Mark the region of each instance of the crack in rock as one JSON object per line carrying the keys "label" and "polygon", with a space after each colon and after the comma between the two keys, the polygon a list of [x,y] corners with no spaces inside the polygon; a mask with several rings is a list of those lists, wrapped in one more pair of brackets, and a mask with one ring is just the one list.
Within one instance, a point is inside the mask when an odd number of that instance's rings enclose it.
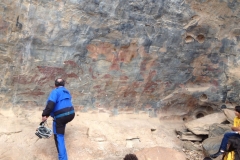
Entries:
{"label": "crack in rock", "polygon": [[0,136],[5,135],[10,135],[22,132],[22,130],[18,130],[20,131],[10,132],[0,132]]}

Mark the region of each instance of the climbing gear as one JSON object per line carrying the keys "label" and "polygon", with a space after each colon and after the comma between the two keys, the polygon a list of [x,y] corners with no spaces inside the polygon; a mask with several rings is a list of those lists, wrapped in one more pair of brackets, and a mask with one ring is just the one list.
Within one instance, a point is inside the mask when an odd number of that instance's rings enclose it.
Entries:
{"label": "climbing gear", "polygon": [[59,118],[65,116],[70,115],[74,113],[74,110],[64,113],[58,115],[53,118]]}
{"label": "climbing gear", "polygon": [[36,135],[40,138],[50,138],[52,134],[52,130],[46,127],[45,128],[45,124],[46,120],[45,122],[41,122],[39,127],[37,129],[35,135]]}

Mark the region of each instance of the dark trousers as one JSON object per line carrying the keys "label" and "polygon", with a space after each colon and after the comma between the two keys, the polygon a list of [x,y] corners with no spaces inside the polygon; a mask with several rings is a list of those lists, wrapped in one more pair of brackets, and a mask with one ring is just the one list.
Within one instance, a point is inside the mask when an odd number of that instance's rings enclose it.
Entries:
{"label": "dark trousers", "polygon": [[230,131],[232,132],[226,132],[224,135],[220,146],[220,150],[227,151],[227,147],[228,141],[230,137],[236,137],[240,138],[240,135],[234,131]]}
{"label": "dark trousers", "polygon": [[53,124],[53,128],[54,138],[56,146],[58,152],[58,156],[59,160],[68,160],[67,153],[65,145],[64,135],[66,126],[66,124],[74,119],[75,115],[75,113],[73,113],[73,114],[61,117],[54,119]]}

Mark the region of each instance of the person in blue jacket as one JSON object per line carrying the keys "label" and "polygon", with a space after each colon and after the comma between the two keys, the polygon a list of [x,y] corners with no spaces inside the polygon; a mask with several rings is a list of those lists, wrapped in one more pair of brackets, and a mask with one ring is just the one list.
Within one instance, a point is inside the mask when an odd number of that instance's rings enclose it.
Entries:
{"label": "person in blue jacket", "polygon": [[72,99],[70,92],[64,87],[65,83],[65,81],[61,78],[59,78],[55,80],[55,86],[56,88],[52,90],[48,98],[46,107],[45,108],[42,113],[42,122],[46,121],[49,116],[53,117],[53,128],[54,138],[56,146],[58,152],[58,156],[59,160],[68,160],[67,152],[66,150],[64,136],[66,124],[74,119],[75,114],[73,104],[72,106],[71,97]]}

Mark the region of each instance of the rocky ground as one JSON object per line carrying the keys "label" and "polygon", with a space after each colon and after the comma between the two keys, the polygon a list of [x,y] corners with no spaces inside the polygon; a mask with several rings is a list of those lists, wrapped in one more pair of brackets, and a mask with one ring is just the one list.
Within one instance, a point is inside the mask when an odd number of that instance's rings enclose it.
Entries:
{"label": "rocky ground", "polygon": [[[155,160],[163,158],[162,156],[165,155],[164,160],[172,159],[183,160],[199,160],[204,158],[200,150],[192,151],[183,148],[183,142],[177,138],[176,134],[174,131],[175,127],[180,127],[183,123],[172,121],[161,121],[157,118],[150,118],[146,113],[136,114],[124,114],[116,116],[111,116],[106,113],[95,113],[97,112],[87,113],[77,112],[75,119],[67,126],[66,133],[66,143],[70,160],[84,159],[89,160],[121,160],[126,154],[131,153],[137,154],[140,160]],[[0,145],[5,147],[0,147],[0,160],[14,160],[20,158],[26,160],[51,160],[56,159],[57,155],[54,143],[53,136],[49,139],[38,139],[35,135],[35,130],[38,126],[41,119],[41,108],[27,109],[23,109],[19,107],[14,107],[10,109],[0,109],[0,116],[1,120],[0,123]],[[48,121],[48,126],[51,127],[51,118]]]}
{"label": "rocky ground", "polygon": [[197,151],[187,150],[183,149],[183,151],[186,155],[186,160],[203,160],[204,156],[202,152],[203,151]]}

